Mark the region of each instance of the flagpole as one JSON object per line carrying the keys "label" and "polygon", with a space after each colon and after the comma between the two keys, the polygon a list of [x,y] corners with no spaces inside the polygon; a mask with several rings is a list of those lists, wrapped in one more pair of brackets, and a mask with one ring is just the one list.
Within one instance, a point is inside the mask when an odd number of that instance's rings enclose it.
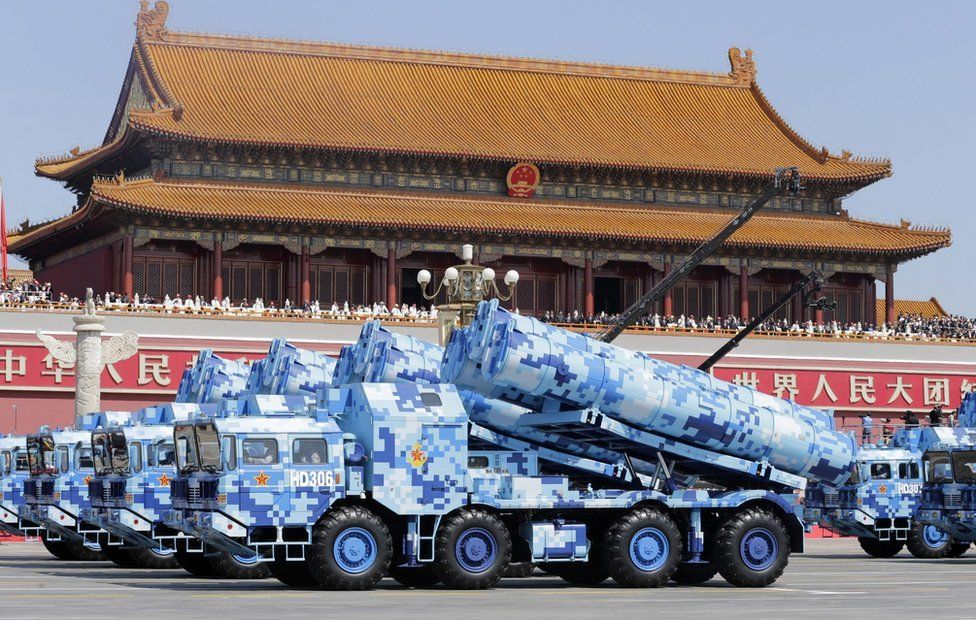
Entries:
{"label": "flagpole", "polygon": [[0,267],[2,267],[2,276],[3,284],[6,285],[8,281],[8,252],[7,229],[7,225],[5,209],[5,202],[3,197],[2,184],[2,178],[0,178]]}

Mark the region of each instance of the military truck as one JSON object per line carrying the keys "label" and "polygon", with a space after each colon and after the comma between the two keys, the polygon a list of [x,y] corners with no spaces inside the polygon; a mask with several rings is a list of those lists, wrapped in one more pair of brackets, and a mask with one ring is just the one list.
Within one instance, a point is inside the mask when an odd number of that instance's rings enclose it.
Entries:
{"label": "military truck", "polygon": [[[167,522],[213,547],[269,564],[274,575],[285,583],[337,589],[368,589],[387,573],[408,585],[441,582],[456,589],[492,587],[511,561],[536,561],[572,583],[598,582],[610,577],[624,586],[654,587],[675,579],[687,584],[708,580],[718,572],[734,586],[766,586],[781,576],[791,552],[803,551],[802,495],[808,478],[838,485],[850,476],[854,462],[854,439],[827,426],[825,414],[720,381],[695,369],[675,366],[502,311],[496,305],[478,313],[473,327],[455,332],[437,379],[446,383],[363,383],[373,373],[356,361],[380,362],[379,349],[392,349],[399,364],[428,366],[431,352],[399,335],[385,336],[379,344],[361,341],[341,354],[335,380],[348,383],[322,393],[314,416],[273,423],[266,419],[215,419],[178,426],[174,437],[181,471],[173,485],[174,511]],[[547,465],[543,476],[497,467],[480,450],[489,445],[514,460],[531,455]],[[488,405],[475,423],[461,396],[470,390]],[[495,403],[514,405],[517,419],[496,414]]]}
{"label": "military truck", "polygon": [[19,513],[20,506],[24,505],[23,482],[28,476],[28,462],[26,450],[26,437],[9,435],[0,438],[0,530],[15,536],[34,535],[39,531],[36,523],[21,521]]}
{"label": "military truck", "polygon": [[913,556],[923,558],[958,557],[968,550],[970,542],[957,542],[948,534],[934,525],[922,523],[913,519],[922,495],[921,452],[910,447],[919,445],[920,436],[929,431],[916,428],[894,432],[891,446],[866,445],[859,447],[856,466],[851,478],[842,485],[832,486],[816,483],[807,486],[805,500],[805,518],[809,524],[816,524],[842,536],[856,536],[861,547],[869,556],[883,558],[893,557],[906,547]]}
{"label": "military truck", "polygon": [[[960,543],[970,543],[976,540],[976,428],[970,426],[951,427],[939,427],[932,429],[933,439],[924,446],[922,465],[924,481],[922,486],[921,501],[914,517],[920,522],[937,527],[950,534]],[[971,393],[966,395],[960,407],[958,418],[961,424],[972,424],[976,415],[976,394]]]}
{"label": "military truck", "polygon": [[87,505],[88,482],[94,477],[94,466],[90,441],[92,431],[97,423],[107,419],[118,420],[126,418],[132,414],[119,412],[83,416],[76,429],[51,431],[43,428],[37,433],[26,436],[29,476],[23,483],[24,504],[19,508],[21,520],[39,524],[42,542],[49,552],[59,559],[94,560],[105,559],[99,546],[86,540],[85,534],[98,531],[98,527],[81,519],[81,509]]}

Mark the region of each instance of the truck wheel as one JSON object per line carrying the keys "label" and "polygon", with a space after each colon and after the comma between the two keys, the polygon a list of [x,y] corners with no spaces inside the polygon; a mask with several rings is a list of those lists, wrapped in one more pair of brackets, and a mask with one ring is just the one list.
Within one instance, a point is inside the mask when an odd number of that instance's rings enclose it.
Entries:
{"label": "truck wheel", "polygon": [[[565,562],[540,564],[540,568],[546,573],[560,578],[570,584],[584,586],[594,586],[604,582],[610,575],[600,558],[592,558],[585,562]],[[591,548],[591,556],[594,554]]]}
{"label": "truck wheel", "polygon": [[173,569],[179,567],[174,551],[168,550],[162,552],[157,549],[151,549],[139,547],[127,550],[137,567],[145,569]]}
{"label": "truck wheel", "polygon": [[627,513],[609,527],[604,537],[603,548],[603,562],[609,574],[618,584],[628,587],[658,587],[667,583],[675,571],[683,552],[681,533],[671,518],[654,508],[638,508]]}
{"label": "truck wheel", "polygon": [[107,559],[105,555],[102,551],[89,548],[82,541],[69,541],[66,543],[70,554],[74,560],[91,562],[98,561],[104,561]]}
{"label": "truck wheel", "polygon": [[740,587],[764,587],[776,581],[786,568],[789,558],[789,539],[783,523],[769,511],[757,508],[750,508],[738,512],[722,524],[717,531],[715,545],[715,561],[720,574],[731,584]]}
{"label": "truck wheel", "polygon": [[891,558],[898,554],[904,546],[904,543],[900,541],[882,541],[876,538],[868,537],[858,537],[858,541],[862,549],[870,556],[876,558]]}
{"label": "truck wheel", "polygon": [[680,563],[677,569],[671,579],[677,584],[686,585],[695,585],[704,583],[710,581],[718,572],[717,566],[712,562],[706,562],[702,563]]}
{"label": "truck wheel", "polygon": [[273,562],[268,564],[268,568],[272,576],[285,585],[293,587],[301,587],[308,588],[317,587],[317,583],[310,573],[307,565],[305,561],[286,561],[281,559],[277,559]]}
{"label": "truck wheel", "polygon": [[269,577],[270,573],[266,563],[259,562],[257,557],[245,558],[226,552],[221,552],[217,555],[207,558],[217,575],[221,577],[241,580],[264,579]]}
{"label": "truck wheel", "polygon": [[46,530],[42,532],[41,541],[46,550],[59,560],[70,561],[75,559],[68,548],[67,544],[64,540],[58,541],[50,541]]}
{"label": "truck wheel", "polygon": [[372,588],[386,573],[392,560],[392,540],[390,532],[385,523],[371,511],[361,506],[345,506],[337,509],[326,515],[314,529],[312,544],[306,559],[310,573],[321,587],[334,590],[363,590]]}
{"label": "truck wheel", "polygon": [[389,576],[402,586],[417,588],[428,588],[440,583],[439,577],[434,573],[432,565],[428,564],[424,564],[416,567],[391,567],[389,570]]}
{"label": "truck wheel", "polygon": [[917,558],[933,559],[946,557],[953,543],[952,537],[935,526],[923,524],[919,522],[913,522],[913,526],[909,531],[906,546],[910,553]]}
{"label": "truck wheel", "polygon": [[108,560],[117,566],[123,568],[136,568],[138,565],[131,554],[129,549],[125,549],[117,546],[110,546],[106,545],[103,549],[103,551]]}
{"label": "truck wheel", "polygon": [[212,577],[217,575],[217,572],[203,553],[192,553],[178,548],[175,553],[175,556],[178,566],[192,575],[200,577]]}
{"label": "truck wheel", "polygon": [[968,542],[960,542],[958,543],[953,543],[948,552],[947,557],[952,558],[956,558],[960,557],[966,553],[969,549],[972,543]]}
{"label": "truck wheel", "polygon": [[517,562],[515,563],[510,563],[503,572],[503,578],[525,578],[529,576],[534,572],[536,565],[531,562]]}
{"label": "truck wheel", "polygon": [[512,545],[509,531],[499,518],[486,510],[475,508],[469,508],[457,512],[442,524],[436,536],[434,571],[446,586],[457,589],[484,589],[492,587],[501,577],[510,560]]}

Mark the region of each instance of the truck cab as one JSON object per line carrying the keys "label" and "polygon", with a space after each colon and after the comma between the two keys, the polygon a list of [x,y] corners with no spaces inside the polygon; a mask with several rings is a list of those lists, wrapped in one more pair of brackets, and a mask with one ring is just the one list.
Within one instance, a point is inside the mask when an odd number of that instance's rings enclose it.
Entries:
{"label": "truck cab", "polygon": [[833,532],[847,536],[856,536],[865,552],[874,557],[893,557],[905,547],[916,557],[929,558],[945,557],[952,553],[960,555],[969,545],[960,550],[951,537],[937,527],[916,522],[913,517],[921,499],[922,480],[921,471],[921,454],[914,450],[898,447],[880,447],[865,445],[858,450],[856,467],[848,481],[836,487],[818,483],[808,486],[805,497],[805,520],[809,523],[816,523]]}
{"label": "truck cab", "polygon": [[150,568],[175,568],[175,538],[166,537],[156,529],[162,525],[163,515],[171,509],[169,482],[175,474],[175,451],[172,432],[172,421],[215,411],[217,406],[189,404],[174,404],[149,407],[139,411],[133,423],[106,426],[92,431],[91,438],[95,475],[88,485],[90,507],[83,510],[83,519],[100,527],[100,531],[89,535],[89,539],[98,543],[109,559],[120,566]]}
{"label": "truck cab", "polygon": [[28,463],[25,440],[23,436],[0,437],[0,531],[17,536],[29,535],[37,532],[37,524],[30,522],[21,522],[19,515],[20,507],[24,504],[23,485],[24,481],[28,476]]}
{"label": "truck cab", "polygon": [[941,428],[942,441],[929,447],[925,452],[923,458],[924,481],[921,502],[916,517],[919,521],[936,526],[950,533],[959,541],[968,543],[976,540],[976,429],[970,428]]}
{"label": "truck cab", "polygon": [[81,430],[47,431],[43,431],[28,436],[26,440],[29,474],[23,485],[25,504],[19,508],[21,520],[35,522],[43,529],[41,536],[46,548],[59,559],[100,559],[100,551],[97,545],[86,543],[84,532],[93,526],[81,520],[81,510],[87,503],[87,484],[94,477],[90,432]]}

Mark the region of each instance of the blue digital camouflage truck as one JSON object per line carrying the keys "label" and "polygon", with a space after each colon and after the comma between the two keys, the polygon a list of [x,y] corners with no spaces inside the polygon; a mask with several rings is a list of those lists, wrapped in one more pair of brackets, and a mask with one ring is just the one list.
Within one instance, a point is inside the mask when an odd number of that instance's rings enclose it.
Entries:
{"label": "blue digital camouflage truck", "polygon": [[815,482],[807,487],[805,503],[805,517],[808,523],[817,524],[840,535],[857,537],[862,549],[872,557],[893,557],[906,547],[913,556],[923,558],[958,557],[970,547],[969,542],[959,542],[938,527],[915,520],[915,514],[922,497],[922,453],[919,449],[922,437],[932,437],[937,429],[899,429],[893,436],[891,446],[864,445],[859,448],[854,473],[848,481],[838,487]]}
{"label": "blue digital camouflage truck", "polygon": [[447,351],[367,323],[358,342],[341,354],[332,389],[322,391],[314,413],[283,418],[218,418],[177,425],[174,432],[179,471],[172,487],[174,509],[166,523],[214,547],[264,563],[285,583],[336,589],[368,589],[386,574],[410,586],[440,582],[455,588],[490,588],[512,561],[534,561],[571,583],[595,583],[610,577],[624,586],[653,587],[669,582],[699,583],[719,573],[734,586],[766,586],[781,576],[791,552],[803,550],[802,494],[808,478],[838,485],[852,474],[855,448],[852,437],[834,430],[829,415],[726,383],[694,369],[674,366],[482,304],[472,327],[457,331]]}
{"label": "blue digital camouflage truck", "polygon": [[965,396],[958,412],[959,427],[938,429],[937,439],[926,444],[923,456],[923,472],[924,480],[921,503],[916,513],[916,520],[937,527],[951,534],[956,540],[966,544],[976,541],[976,394],[970,393]]}
{"label": "blue digital camouflage truck", "polygon": [[28,476],[28,463],[25,436],[6,436],[0,438],[0,530],[16,536],[30,535],[37,533],[37,524],[20,521],[20,506],[24,505],[23,488],[24,481]]}
{"label": "blue digital camouflage truck", "polygon": [[[101,416],[87,415],[79,422],[78,429],[50,431],[44,429],[26,437],[29,476],[24,482],[24,503],[20,508],[20,520],[38,524],[43,544],[56,558],[63,559],[95,560],[104,558],[98,545],[86,541],[85,534],[89,531],[97,531],[97,527],[81,519],[81,511],[88,503],[88,483],[94,475],[90,437],[96,421],[105,418],[106,414]],[[129,413],[118,413],[118,418],[129,417]]]}

